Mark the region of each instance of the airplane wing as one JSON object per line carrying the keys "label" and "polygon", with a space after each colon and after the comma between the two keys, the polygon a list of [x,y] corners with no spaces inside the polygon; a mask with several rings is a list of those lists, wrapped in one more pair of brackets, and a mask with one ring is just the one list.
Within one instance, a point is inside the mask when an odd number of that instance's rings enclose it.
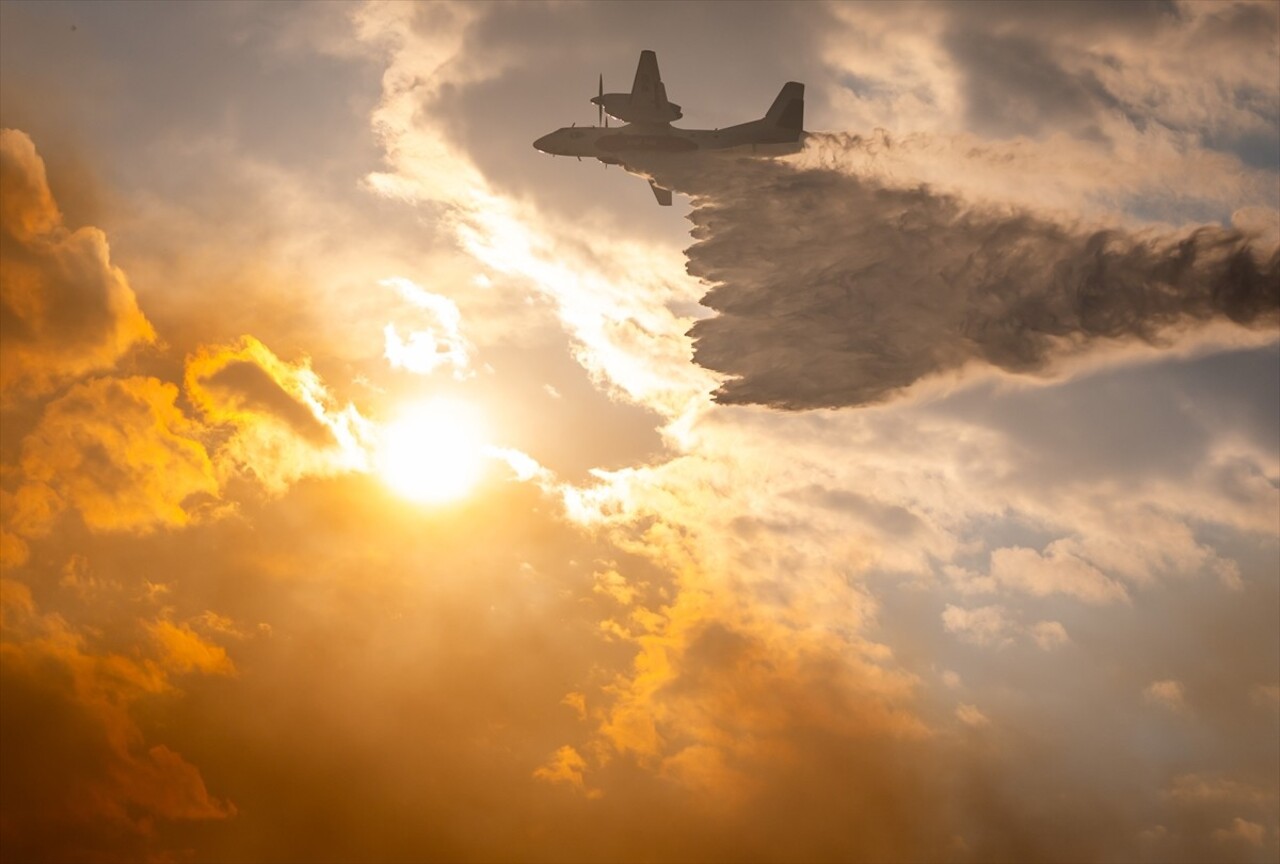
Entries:
{"label": "airplane wing", "polygon": [[655,52],[651,50],[643,50],[640,56],[631,93],[631,105],[638,108],[652,109],[655,114],[667,114],[670,110],[664,85],[661,80]]}

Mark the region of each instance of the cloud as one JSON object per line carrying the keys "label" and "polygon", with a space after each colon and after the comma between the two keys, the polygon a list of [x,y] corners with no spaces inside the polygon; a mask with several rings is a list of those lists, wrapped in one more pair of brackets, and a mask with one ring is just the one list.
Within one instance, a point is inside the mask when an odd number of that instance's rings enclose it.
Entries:
{"label": "cloud", "polygon": [[1166,679],[1150,683],[1143,691],[1144,700],[1152,704],[1161,706],[1176,712],[1184,712],[1187,708],[1185,697],[1184,688],[1181,682],[1171,679]]}
{"label": "cloud", "polygon": [[611,567],[593,573],[594,584],[593,591],[611,598],[615,602],[623,606],[628,606],[633,602],[639,590],[637,586],[629,584],[626,578]]}
{"label": "cloud", "polygon": [[278,381],[262,366],[252,360],[237,360],[229,360],[215,372],[202,379],[197,376],[194,380],[207,414],[222,420],[233,418],[243,421],[248,417],[270,417],[281,421],[295,433],[317,447],[324,447],[335,443],[329,431],[306,405],[284,390]]}
{"label": "cloud", "polygon": [[167,620],[158,620],[148,626],[149,631],[162,650],[162,662],[166,667],[178,672],[198,671],[205,674],[233,675],[236,670],[224,647],[206,641],[187,624],[175,624]]}
{"label": "cloud", "polygon": [[1008,634],[1012,627],[1006,616],[1005,610],[999,606],[990,606],[968,609],[948,604],[942,615],[943,624],[947,632],[958,634],[964,640],[980,645],[999,644],[1008,644],[1013,641]]}
{"label": "cloud", "polygon": [[410,330],[407,340],[401,337],[394,324],[387,324],[385,330],[385,356],[394,368],[403,368],[416,374],[429,375],[438,368],[450,366],[455,378],[465,377],[470,363],[471,346],[461,332],[461,314],[456,304],[449,298],[428,292],[402,276],[381,280],[383,285],[395,289],[418,310],[425,322],[417,325],[420,329]]}
{"label": "cloud", "polygon": [[[744,842],[778,844],[781,830],[791,839],[786,855],[809,860],[845,855],[853,835],[861,855],[926,859],[935,855],[940,830],[905,802],[931,799],[937,790],[909,767],[930,750],[930,732],[914,713],[914,681],[861,641],[814,628],[799,633],[761,620],[739,619],[702,591],[687,589],[631,639],[640,647],[631,675],[622,676],[606,691],[610,699],[595,738],[602,762],[633,761],[682,790],[710,802],[738,837],[719,840],[715,848],[734,851]],[[906,832],[886,830],[885,820],[913,826]],[[798,824],[807,826],[798,838],[793,831]],[[604,785],[607,801],[614,787]]]}
{"label": "cloud", "polygon": [[1183,332],[1215,319],[1266,328],[1280,321],[1280,249],[1256,249],[1249,236],[1213,225],[1178,234],[1132,233],[1117,229],[1090,230],[1007,208],[983,207],[925,188],[891,188],[873,180],[824,169],[802,170],[780,161],[702,159],[696,166],[665,164],[654,173],[693,198],[694,244],[687,251],[689,272],[713,286],[702,302],[719,314],[694,324],[695,360],[709,369],[732,376],[717,392],[717,401],[794,409],[864,405],[882,401],[924,379],[977,366],[1018,374],[1043,374],[1065,359],[1110,343],[1170,344]]}
{"label": "cloud", "polygon": [[44,394],[69,379],[111,367],[133,345],[152,342],[156,337],[122,271],[111,264],[105,234],[96,228],[67,229],[47,183],[44,164],[30,138],[20,130],[0,129],[0,265],[4,272],[0,294],[0,399]]}
{"label": "cloud", "polygon": [[[607,490],[561,488],[583,524],[561,525],[557,503],[536,495],[499,508],[489,499],[440,518],[405,517],[358,475],[328,476],[183,536],[189,555],[170,596],[186,608],[163,621],[208,636],[196,616],[215,596],[219,611],[246,622],[245,603],[271,617],[276,635],[235,658],[242,677],[197,695],[178,717],[201,742],[210,728],[234,731],[201,753],[262,805],[214,842],[211,857],[508,857],[533,851],[550,857],[940,859],[1123,858],[1128,797],[1087,775],[1089,759],[1112,739],[1135,740],[1143,730],[1080,743],[1117,718],[1104,699],[1084,703],[1099,719],[1075,725],[1046,708],[1025,730],[1045,749],[982,754],[975,770],[964,746],[930,740],[928,697],[912,674],[941,636],[933,597],[920,627],[897,628],[901,596],[871,574],[926,574],[941,561],[975,565],[992,545],[1043,548],[1044,536],[1087,536],[1067,551],[1112,579],[1136,579],[1117,553],[1103,564],[1090,519],[1164,503],[1160,489],[1134,487],[1131,498],[1042,481],[1005,429],[887,409],[797,414],[705,405],[710,376],[688,364],[687,315],[698,284],[680,276],[681,256],[592,228],[543,220],[530,203],[501,198],[449,143],[454,118],[431,116],[440,95],[478,105],[505,93],[490,77],[512,60],[457,32],[497,7],[414,11],[392,5],[363,7],[356,13],[367,37],[391,48],[385,100],[376,121],[391,164],[370,185],[425,205],[423,212],[489,266],[499,298],[522,311],[526,292],[552,306],[595,385],[680,418],[677,458],[595,477]],[[338,444],[330,419],[342,403],[295,379],[314,333],[307,340],[248,355],[233,344],[205,350],[222,358],[189,393],[210,425],[215,464],[246,475]],[[1026,701],[1057,691],[1072,700],[1095,679],[1070,667],[1075,652],[1002,651],[997,686],[984,665],[964,666],[965,697],[1007,721],[1008,680],[1027,681]],[[1002,597],[1013,634],[1052,641],[1066,628],[1017,623],[1055,614],[1147,614],[1148,609],[1079,610],[1069,597],[957,568],[956,584]],[[269,426],[280,447],[236,454],[221,443]],[[378,313],[370,344],[382,349],[376,328],[393,319],[403,347],[417,324]],[[1107,628],[1065,617],[1091,650]],[[1181,520],[1201,484],[1184,484],[1170,520]],[[332,345],[314,363],[340,389]],[[890,634],[903,659],[867,638],[871,626]],[[1043,676],[1026,658],[1062,665],[1063,676]],[[606,793],[594,801],[574,793],[575,778]],[[326,831],[299,836],[290,826],[324,824]],[[952,694],[940,722],[953,730]],[[281,318],[294,321],[292,298],[284,298]],[[421,736],[421,717],[432,716],[433,736]],[[1261,496],[1268,477],[1248,475]],[[1049,819],[1028,819],[1042,801]],[[438,346],[445,330],[427,323]]]}
{"label": "cloud", "polygon": [[1043,650],[1048,651],[1066,644],[1071,641],[1066,629],[1059,621],[1039,621],[1031,627],[1031,635],[1038,646]]}
{"label": "cloud", "polygon": [[1109,578],[1087,562],[1064,551],[1057,545],[1051,543],[1045,556],[1031,549],[1019,547],[997,549],[991,553],[991,575],[1002,586],[1036,596],[1064,594],[1094,605],[1128,601],[1128,593],[1123,585]]}
{"label": "cloud", "polygon": [[[1027,636],[1040,650],[1049,651],[1069,643],[1070,638],[1064,626],[1059,621],[1041,621],[1029,626],[1018,623],[1003,606],[995,605],[973,608],[963,608],[948,603],[941,616],[945,632],[954,634],[963,641],[978,645],[1004,647],[1013,644],[1016,636]],[[944,673],[944,682],[953,687],[946,675],[956,676],[953,672]],[[958,686],[959,678],[955,676],[954,681]]]}
{"label": "cloud", "polygon": [[[1269,3],[1225,3],[1024,4],[977,3],[960,10],[943,3],[895,7],[836,7],[837,24],[824,33],[822,55],[834,73],[825,97],[836,127],[856,129],[887,126],[902,133],[972,131],[1018,141],[1051,158],[1071,154],[1054,171],[1027,179],[1035,188],[1073,186],[1120,192],[1138,184],[1161,199],[1196,197],[1221,179],[1236,187],[1236,179],[1206,174],[1204,168],[1225,156],[1273,170],[1280,99],[1274,85],[1280,17]],[[1273,205],[1275,188],[1269,180],[1253,189]],[[1178,176],[1175,189],[1160,178]]]}
{"label": "cloud", "polygon": [[155,659],[96,650],[58,614],[40,614],[23,584],[0,581],[0,601],[4,614],[4,636],[0,643],[0,675],[5,696],[0,705],[5,733],[0,739],[5,769],[0,784],[0,803],[5,814],[0,831],[6,854],[22,860],[140,860],[155,854],[156,823],[228,819],[236,813],[234,805],[210,795],[198,770],[165,744],[149,744],[133,714],[135,704],[170,691],[171,683]]}
{"label": "cloud", "polygon": [[153,378],[97,378],[77,385],[47,405],[37,425],[23,441],[19,464],[21,484],[6,500],[6,528],[19,536],[32,537],[45,534],[58,514],[68,506],[78,512],[90,530],[147,533],[158,528],[183,526],[192,519],[191,499],[209,501],[220,489],[202,441],[203,429],[177,408],[177,387]]}
{"label": "cloud", "polygon": [[990,720],[984,713],[975,706],[967,703],[963,703],[958,705],[954,712],[957,719],[968,726],[977,728],[990,725]]}
{"label": "cloud", "polygon": [[360,39],[386,52],[388,64],[381,100],[371,120],[385,153],[388,170],[367,175],[366,184],[379,195],[441,209],[441,222],[463,250],[488,270],[554,304],[578,362],[614,395],[673,417],[686,412],[712,384],[710,375],[687,362],[688,343],[680,334],[690,321],[672,308],[690,304],[698,285],[683,275],[679,256],[664,248],[618,235],[583,234],[576,219],[558,219],[528,203],[499,194],[448,134],[449,124],[442,116],[442,93],[501,74],[502,61],[476,65],[467,40],[482,12],[470,7],[419,9],[369,5],[355,16]]}
{"label": "cloud", "polygon": [[565,784],[589,798],[601,798],[601,790],[589,787],[585,783],[584,776],[587,766],[585,759],[572,747],[566,745],[558,749],[545,764],[533,771],[533,777],[554,784]]}
{"label": "cloud", "polygon": [[1239,817],[1234,817],[1230,829],[1217,829],[1213,835],[1215,839],[1225,842],[1242,842],[1251,847],[1259,848],[1263,846],[1267,833],[1266,827],[1261,824],[1249,821]]}
{"label": "cloud", "polygon": [[1273,778],[1263,771],[1256,774],[1256,783],[1217,774],[1186,773],[1174,776],[1166,785],[1161,796],[1170,813],[1169,824],[1175,826],[1172,849],[1176,849],[1189,860],[1271,860],[1275,857],[1277,829],[1276,808],[1277,792]]}
{"label": "cloud", "polygon": [[[1186,805],[1223,803],[1235,806],[1265,806],[1276,794],[1244,782],[1218,776],[1189,773],[1175,776],[1165,791],[1166,797],[1179,804]],[[1175,682],[1156,682],[1166,684]]]}
{"label": "cloud", "polygon": [[353,405],[340,408],[306,358],[292,364],[278,358],[268,347],[249,335],[230,345],[205,346],[186,359],[185,391],[210,425],[231,428],[230,435],[213,451],[224,472],[242,472],[253,477],[276,493],[303,476],[367,469],[370,426]]}

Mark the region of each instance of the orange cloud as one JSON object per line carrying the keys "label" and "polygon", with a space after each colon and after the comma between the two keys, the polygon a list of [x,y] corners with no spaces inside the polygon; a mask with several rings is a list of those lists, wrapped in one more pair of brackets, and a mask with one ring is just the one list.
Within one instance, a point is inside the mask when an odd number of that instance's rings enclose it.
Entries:
{"label": "orange cloud", "polygon": [[199,671],[204,674],[234,675],[236,670],[224,647],[206,641],[187,624],[176,625],[166,620],[159,620],[148,625],[148,629],[162,651],[162,662],[166,667],[179,672]]}
{"label": "orange cloud", "polygon": [[111,264],[106,236],[96,227],[68,230],[47,183],[44,164],[29,137],[19,130],[0,129],[0,265],[3,269],[0,293],[0,397],[44,394],[66,380],[112,366],[132,345],[154,341],[155,333],[142,312],[123,272]]}
{"label": "orange cloud", "polygon": [[1164,707],[1176,712],[1186,711],[1185,689],[1181,682],[1170,679],[1153,682],[1143,690],[1143,695],[1147,702]]}
{"label": "orange cloud", "polygon": [[185,387],[189,397],[211,424],[233,426],[234,431],[215,453],[224,470],[247,473],[272,491],[281,491],[301,476],[326,475],[367,468],[365,444],[370,426],[352,405],[340,409],[307,359],[291,364],[278,358],[267,346],[251,336],[243,336],[237,343],[202,348],[186,360]]}
{"label": "orange cloud", "polygon": [[219,490],[208,455],[199,439],[202,429],[186,417],[176,405],[177,387],[152,378],[136,377],[124,379],[100,378],[79,384],[48,405],[36,428],[24,441],[19,465],[24,484],[5,498],[6,528],[13,540],[5,561],[16,563],[26,557],[20,538],[42,536],[62,510],[69,506],[79,512],[87,526],[94,530],[146,533],[159,527],[183,526],[192,518],[186,502],[195,495],[215,496]]}
{"label": "orange cloud", "polygon": [[122,861],[151,857],[156,821],[224,819],[236,813],[234,805],[211,797],[198,770],[162,743],[149,746],[130,709],[142,697],[165,693],[171,686],[161,666],[152,659],[97,652],[61,616],[39,613],[24,585],[4,580],[0,585],[0,606],[4,613],[4,637],[0,644],[0,671],[5,697],[0,703],[5,735],[0,738],[0,751],[5,769],[0,780],[0,844],[13,860],[100,860],[106,849],[114,849]]}
{"label": "orange cloud", "polygon": [[588,767],[585,759],[571,746],[566,745],[559,748],[544,765],[536,769],[532,776],[538,779],[555,784],[566,784],[590,798],[598,798],[603,794],[600,790],[589,787],[585,784],[584,773]]}

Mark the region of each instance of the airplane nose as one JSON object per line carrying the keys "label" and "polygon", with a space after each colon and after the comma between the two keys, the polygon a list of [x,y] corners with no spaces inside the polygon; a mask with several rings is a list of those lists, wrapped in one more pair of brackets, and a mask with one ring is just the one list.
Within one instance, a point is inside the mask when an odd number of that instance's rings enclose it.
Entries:
{"label": "airplane nose", "polygon": [[547,146],[550,135],[544,135],[533,142],[532,146],[536,149],[542,152],[547,152]]}

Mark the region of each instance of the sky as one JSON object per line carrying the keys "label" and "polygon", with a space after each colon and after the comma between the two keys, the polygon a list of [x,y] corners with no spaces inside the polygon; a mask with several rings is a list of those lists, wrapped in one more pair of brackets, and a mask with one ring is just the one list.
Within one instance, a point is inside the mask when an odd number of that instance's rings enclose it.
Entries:
{"label": "sky", "polygon": [[[1275,3],[27,3],[0,2],[0,854],[5,861],[1277,861],[1280,848],[1280,9]],[[622,168],[542,154],[530,142],[561,126],[595,124],[595,89],[627,90],[641,49],[653,49],[686,128],[716,128],[760,117],[786,80],[806,84],[804,149],[783,158],[713,153]],[[675,189],[674,207],[657,207],[641,173]]]}

